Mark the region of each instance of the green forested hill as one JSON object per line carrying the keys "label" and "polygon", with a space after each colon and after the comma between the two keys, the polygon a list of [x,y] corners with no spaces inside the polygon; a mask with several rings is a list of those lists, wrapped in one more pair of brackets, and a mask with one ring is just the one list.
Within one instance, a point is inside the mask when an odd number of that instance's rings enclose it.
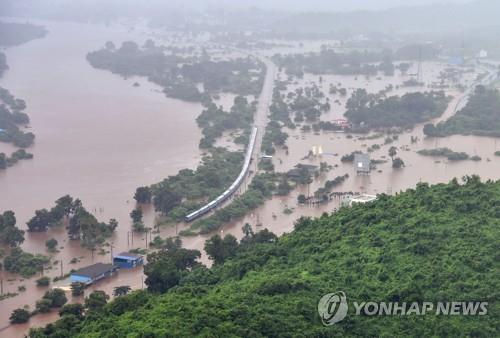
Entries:
{"label": "green forested hill", "polygon": [[[471,177],[463,185],[455,182],[433,186],[422,184],[395,197],[382,196],[374,203],[341,209],[338,213],[313,220],[303,219],[297,222],[295,231],[275,241],[263,241],[257,244],[240,244],[236,257],[211,269],[199,268],[182,278],[181,284],[160,295],[137,292],[112,302],[97,313],[92,312],[84,319],[67,314],[56,324],[32,333],[32,337],[195,337],[472,337],[499,337],[500,326],[500,183],[481,183],[477,177]],[[489,303],[488,315],[475,317],[434,315],[397,317],[383,316],[355,316],[352,306],[345,320],[329,327],[323,326],[317,313],[317,303],[323,294],[344,290],[349,302],[376,301],[422,302],[453,301],[481,301]]]}

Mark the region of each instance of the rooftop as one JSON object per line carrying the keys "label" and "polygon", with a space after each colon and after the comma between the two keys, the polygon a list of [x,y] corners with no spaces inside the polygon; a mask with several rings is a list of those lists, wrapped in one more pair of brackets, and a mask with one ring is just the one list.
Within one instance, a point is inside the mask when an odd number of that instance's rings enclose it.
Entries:
{"label": "rooftop", "polygon": [[78,270],[72,273],[72,275],[85,276],[85,277],[94,278],[105,273],[116,269],[116,267],[112,264],[97,263],[92,265]]}
{"label": "rooftop", "polygon": [[356,202],[360,203],[364,203],[376,200],[377,198],[377,196],[373,195],[362,195],[355,197],[351,199],[351,202],[357,203]]}
{"label": "rooftop", "polygon": [[139,259],[143,257],[140,255],[128,252],[123,252],[119,254],[114,256],[114,258],[131,259]]}

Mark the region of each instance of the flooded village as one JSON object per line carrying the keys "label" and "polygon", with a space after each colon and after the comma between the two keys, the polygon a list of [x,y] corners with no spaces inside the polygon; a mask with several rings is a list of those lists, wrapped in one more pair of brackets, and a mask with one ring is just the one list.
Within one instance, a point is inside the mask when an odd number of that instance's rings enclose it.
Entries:
{"label": "flooded village", "polygon": [[[70,303],[81,301],[94,290],[102,290],[111,295],[117,287],[126,286],[133,290],[146,288],[143,267],[148,255],[158,249],[153,243],[180,236],[184,248],[201,251],[201,263],[210,266],[212,262],[204,251],[205,242],[214,234],[244,236],[242,230],[248,223],[255,232],[266,229],[279,236],[293,231],[295,221],[301,217],[318,217],[357,202],[371,201],[380,194],[395,195],[422,182],[434,184],[473,175],[496,180],[500,171],[500,148],[495,137],[468,135],[430,137],[424,133],[424,125],[444,122],[464,108],[477,85],[498,86],[498,63],[477,51],[478,56],[455,59],[453,55],[442,54],[436,57],[392,61],[396,67],[389,75],[380,70],[368,74],[296,73],[277,56],[317,54],[325,50],[347,53],[355,48],[339,47],[339,40],[309,40],[261,39],[254,47],[241,46],[229,39],[225,44],[219,37],[185,35],[151,27],[141,21],[123,20],[105,24],[29,20],[47,29],[47,36],[4,49],[9,68],[0,79],[0,86],[25,101],[30,119],[29,128],[36,136],[35,143],[26,149],[35,156],[0,171],[0,212],[13,210],[19,228],[26,231],[22,251],[49,257],[42,270],[29,277],[4,270],[0,271],[0,337],[22,337],[30,327],[40,327],[59,318],[55,311],[34,315],[27,324],[11,325],[8,318],[15,308],[35,309],[38,301],[51,288],[65,289]],[[208,134],[200,122],[200,114],[211,107],[204,100],[194,101],[169,97],[159,80],[145,74],[125,76],[103,68],[93,67],[87,58],[88,53],[99,51],[109,40],[117,47],[127,41],[164,47],[172,57],[201,58],[208,53],[214,61],[248,58],[261,65],[263,76],[259,94],[239,95],[223,89],[212,97],[214,106],[230,112],[242,96],[253,115],[251,124],[258,128],[257,143],[242,184],[224,203],[201,217],[200,223],[187,222],[156,210],[154,203],[138,203],[134,196],[138,187],[154,186],[186,169],[195,170],[211,152],[199,144]],[[442,91],[446,105],[441,113],[427,120],[392,128],[377,127],[357,133],[345,115],[352,103],[351,99],[360,88],[375,96],[374,103],[389,97],[421,92]],[[67,194],[75,198],[100,222],[117,221],[116,230],[93,248],[85,247],[68,236],[69,217],[44,232],[27,231],[27,226],[37,210],[53,208],[55,201]],[[272,193],[243,214],[215,225],[205,218],[224,216],[215,213],[256,188],[251,184],[259,179],[286,185],[286,194]],[[244,153],[247,143],[234,141],[245,136],[245,128],[226,129],[213,143],[229,151]],[[300,97],[317,100],[322,108],[309,112],[298,110],[281,120],[274,111],[281,101],[293,108]],[[444,149],[467,154],[467,159],[458,160],[435,153],[428,157],[429,151]],[[240,171],[235,167],[222,186],[210,191],[215,193],[229,187]],[[79,296],[71,296],[71,282],[90,284]],[[271,141],[272,152],[266,150],[266,142],[280,132],[287,135],[282,142]],[[131,216],[133,210],[140,210],[140,223],[145,227],[138,231]],[[0,153],[9,154],[17,149],[10,143],[0,143]],[[50,277],[50,286],[40,286],[35,282],[43,276]],[[203,206],[212,200],[200,202],[193,198],[193,205]],[[270,133],[273,121],[278,121],[279,129]],[[51,251],[46,244],[51,239],[57,242]],[[2,253],[5,258],[13,248],[4,247]],[[25,22],[21,19],[5,18],[5,22]],[[395,167],[395,157],[403,162]],[[182,204],[191,200],[182,196]],[[407,69],[397,68],[407,62]]]}

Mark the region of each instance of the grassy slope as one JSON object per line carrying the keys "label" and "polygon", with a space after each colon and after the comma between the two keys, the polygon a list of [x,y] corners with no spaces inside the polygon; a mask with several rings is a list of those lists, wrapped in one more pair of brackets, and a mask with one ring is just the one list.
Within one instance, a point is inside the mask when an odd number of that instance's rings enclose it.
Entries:
{"label": "grassy slope", "polygon": [[[434,186],[421,185],[394,198],[383,197],[374,203],[342,210],[334,215],[299,222],[294,232],[281,238],[277,244],[266,244],[240,253],[238,257],[218,268],[198,272],[186,280],[184,285],[158,297],[151,297],[146,305],[117,317],[111,315],[102,317],[97,321],[86,321],[80,337],[132,337],[185,336],[226,337],[237,336],[306,337],[377,336],[381,337],[408,336],[474,336],[493,337],[499,333],[500,306],[500,183],[480,183],[472,178],[464,187],[453,183]],[[331,327],[322,327],[316,311],[317,301],[324,293],[345,290],[349,301],[486,301],[490,303],[488,316],[479,317],[437,317],[433,315],[422,317],[356,317],[351,305],[347,319]]]}

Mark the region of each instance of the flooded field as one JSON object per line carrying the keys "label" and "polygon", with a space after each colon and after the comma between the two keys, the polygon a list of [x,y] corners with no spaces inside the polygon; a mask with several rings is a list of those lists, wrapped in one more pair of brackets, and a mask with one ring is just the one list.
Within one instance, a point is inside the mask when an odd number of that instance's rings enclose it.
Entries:
{"label": "flooded field", "polygon": [[[86,53],[101,48],[106,41],[136,40],[141,43],[150,36],[166,42],[158,33],[148,34],[117,25],[108,26],[61,23],[43,23],[51,31],[47,37],[6,51],[10,69],[0,81],[0,85],[26,101],[36,142],[30,150],[36,157],[30,161],[24,161],[0,173],[0,211],[14,210],[21,229],[37,209],[51,207],[56,199],[66,194],[82,199],[84,205],[103,222],[115,217],[120,224],[111,241],[115,253],[133,248],[146,248],[145,234],[133,234],[133,244],[130,237],[131,225],[129,214],[134,206],[133,194],[136,187],[154,183],[185,168],[195,168],[201,156],[198,146],[201,135],[195,120],[202,109],[200,105],[167,98],[158,87],[141,78],[124,79],[108,72],[93,69],[85,59]],[[340,207],[340,198],[318,206],[299,206],[296,199],[299,194],[310,195],[328,180],[348,173],[350,178],[334,190],[339,192],[394,193],[412,187],[420,181],[435,183],[466,175],[478,174],[484,179],[499,179],[500,159],[492,154],[498,150],[496,139],[468,136],[456,136],[439,139],[426,139],[422,132],[422,124],[412,130],[404,132],[392,144],[384,144],[384,137],[361,141],[358,134],[351,138],[344,134],[327,132],[303,133],[300,128],[286,131],[290,136],[287,142],[289,151],[279,150],[273,160],[276,171],[286,172],[299,163],[318,165],[324,161],[335,168],[317,178],[310,186],[299,187],[287,197],[276,197],[242,219],[223,226],[221,232],[241,237],[241,227],[248,222],[257,230],[266,227],[278,235],[292,231],[294,220],[301,216],[317,216]],[[366,77],[323,75],[321,87],[330,98],[332,109],[321,117],[325,121],[342,117],[346,100],[355,88],[365,88],[372,94],[392,85],[396,88],[387,95],[423,90],[418,87],[401,87],[402,83],[409,78],[396,72],[395,77]],[[29,252],[46,254],[45,241],[50,238],[57,238],[61,251],[53,255],[53,261],[63,261],[63,273],[96,262],[109,262],[111,253],[107,247],[101,254],[82,249],[78,242],[69,242],[65,229],[61,227],[42,234],[27,234],[23,249]],[[0,302],[0,328],[8,326],[8,317],[13,309],[27,305],[32,308],[47,289],[35,287],[35,278],[27,280],[2,272],[3,292],[16,292],[19,286],[26,285],[26,292]],[[382,146],[371,154],[371,159],[388,159],[368,176],[356,176],[352,164],[340,162],[341,156],[357,150],[365,150],[374,143]],[[128,285],[135,289],[143,287],[142,268],[132,271],[125,271],[86,290],[101,289],[110,294],[115,286]],[[481,157],[483,161],[475,162],[470,160],[454,162],[418,155],[416,150],[443,147]],[[43,325],[57,318],[57,313],[34,316],[28,324],[7,327],[0,332],[1,337],[21,337],[29,326]],[[424,63],[423,68],[423,82],[432,83],[447,65],[438,63]],[[390,146],[397,146],[407,167],[397,170],[392,168],[388,154]],[[452,89],[446,92],[453,98],[441,120],[452,115],[464,94]],[[204,242],[210,235],[183,238],[184,247],[202,250]],[[339,83],[350,91],[346,98],[328,94],[329,85]],[[320,81],[318,75],[306,74],[305,78],[290,86],[289,90]],[[188,226],[180,224],[176,227],[161,227],[159,236],[170,237]],[[150,206],[144,210],[146,226],[153,227],[156,216]],[[321,146],[325,154],[313,158],[303,159],[314,146]],[[216,102],[229,110],[234,96],[227,94]],[[461,83],[467,86],[473,83],[478,72],[463,76]],[[226,133],[217,145],[231,147],[231,136]],[[45,273],[52,277],[61,275],[60,263]],[[12,147],[0,143],[0,151],[11,152]],[[68,264],[74,258],[79,258],[78,264]],[[411,136],[419,138],[417,143],[411,143]],[[322,43],[317,42],[312,48],[319,49]],[[54,285],[68,285],[67,280]],[[260,117],[256,123],[265,125]],[[204,255],[203,263],[210,264]]]}

